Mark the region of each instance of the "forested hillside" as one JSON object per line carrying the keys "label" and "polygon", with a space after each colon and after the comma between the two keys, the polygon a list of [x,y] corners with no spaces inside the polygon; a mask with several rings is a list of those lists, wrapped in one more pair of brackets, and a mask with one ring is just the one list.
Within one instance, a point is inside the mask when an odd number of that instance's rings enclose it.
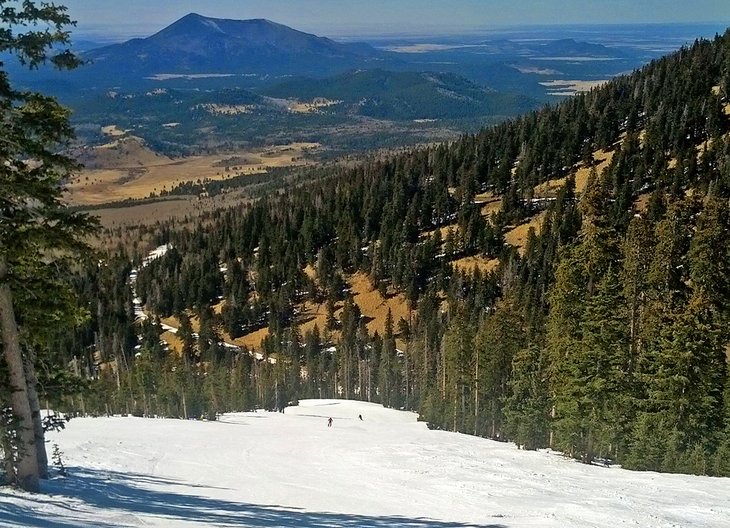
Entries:
{"label": "forested hillside", "polygon": [[[137,269],[135,289],[151,319],[135,321],[129,261],[121,252],[78,281],[93,315],[82,332],[66,336],[57,351],[70,357],[85,348],[75,365],[93,379],[90,392],[73,402],[88,413],[121,412],[173,416],[188,416],[261,406],[273,409],[303,397],[348,397],[416,410],[434,427],[513,441],[529,449],[551,446],[590,463],[599,457],[636,469],[730,475],[730,384],[728,374],[730,295],[730,116],[730,32],[712,41],[702,41],[593,91],[452,142],[363,163],[354,168],[324,167],[315,181],[239,207],[210,214],[194,228],[167,225],[154,235],[158,244],[171,244],[167,253]],[[356,273],[365,273],[385,300],[403,292],[408,302],[407,318],[388,317],[382,333],[369,332],[347,282]],[[264,328],[269,332],[254,354],[222,343]],[[178,348],[162,346],[159,318],[175,315],[178,322]],[[304,330],[303,306],[316,305],[326,310],[325,324]],[[525,242],[516,244],[510,236],[521,226],[528,231]],[[475,268],[453,265],[467,257]]]}
{"label": "forested hillside", "polygon": [[449,119],[482,116],[513,116],[535,108],[537,103],[528,97],[512,93],[501,92],[478,85],[459,75],[442,73],[418,72],[396,72],[379,70],[357,70],[326,79],[295,78],[265,89],[261,92],[274,97],[304,100],[324,99],[338,103],[332,106],[336,111],[382,119],[408,120],[419,119]]}

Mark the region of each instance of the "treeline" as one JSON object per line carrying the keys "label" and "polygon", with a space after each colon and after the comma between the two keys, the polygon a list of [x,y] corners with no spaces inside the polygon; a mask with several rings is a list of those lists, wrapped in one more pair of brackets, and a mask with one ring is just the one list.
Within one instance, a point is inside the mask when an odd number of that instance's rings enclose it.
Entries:
{"label": "treeline", "polygon": [[[178,317],[185,352],[178,357],[159,348],[159,325],[136,325],[129,292],[129,288],[123,263],[101,269],[110,289],[103,293],[92,276],[83,280],[98,314],[88,323],[89,334],[106,335],[102,356],[87,366],[97,378],[95,402],[86,402],[89,412],[122,411],[179,416],[262,406],[275,409],[303,397],[350,397],[416,410],[434,427],[511,440],[528,449],[552,446],[589,463],[600,457],[631,468],[730,475],[730,387],[727,364],[730,253],[725,240],[730,229],[730,127],[725,109],[730,91],[730,32],[712,42],[702,41],[593,91],[445,145],[420,149],[350,167],[329,167],[321,180],[233,209],[215,212],[194,228],[161,230],[156,240],[173,248],[138,271],[136,292],[151,314]],[[384,296],[404,291],[411,309],[409,320],[389,321],[383,335],[370,335],[346,285],[348,275],[363,271]],[[531,230],[523,253],[504,243],[505,231],[536,214],[535,185],[562,177],[565,183],[545,210],[539,231]],[[268,326],[260,358],[223,346],[223,334],[234,337]],[[297,315],[304,300],[327,307],[326,327],[300,335]],[[579,167],[591,168],[596,150],[612,151],[611,163],[600,173],[594,168],[580,196],[572,175]],[[450,263],[466,255],[500,260],[491,272],[459,272]],[[485,191],[501,197],[501,211],[486,217],[476,197]],[[212,309],[224,299],[220,315]]]}

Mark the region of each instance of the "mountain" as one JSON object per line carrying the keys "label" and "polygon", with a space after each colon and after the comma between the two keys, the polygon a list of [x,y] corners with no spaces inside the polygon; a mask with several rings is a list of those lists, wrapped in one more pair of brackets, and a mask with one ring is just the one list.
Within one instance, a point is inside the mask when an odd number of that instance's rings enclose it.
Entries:
{"label": "mountain", "polygon": [[620,58],[625,56],[624,52],[620,50],[599,44],[591,43],[568,38],[555,40],[547,43],[531,47],[532,50],[544,55],[553,55],[561,57],[582,57],[605,58]]}
{"label": "mountain", "polygon": [[350,43],[345,44],[299,31],[264,19],[236,20],[209,18],[192,12],[150,37],[132,40],[92,50],[83,56],[92,63],[81,70],[87,75],[121,77],[143,77],[158,74],[290,74],[326,74],[361,66],[371,61],[382,58],[383,54],[366,44]]}
{"label": "mountain", "polygon": [[448,73],[418,72],[396,72],[377,69],[373,70],[358,70],[325,79],[295,78],[265,89],[264,94],[273,97],[306,100],[321,98],[341,102],[340,108],[351,114],[388,119],[450,119],[486,115],[515,115],[535,107],[534,101],[525,96],[503,93],[478,85],[459,75]]}

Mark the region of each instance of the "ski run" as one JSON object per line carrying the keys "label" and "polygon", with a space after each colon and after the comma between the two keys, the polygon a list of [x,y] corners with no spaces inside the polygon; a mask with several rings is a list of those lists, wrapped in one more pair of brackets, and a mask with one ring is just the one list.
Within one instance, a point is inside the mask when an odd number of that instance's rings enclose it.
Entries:
{"label": "ski run", "polygon": [[72,419],[64,432],[49,434],[49,455],[53,444],[59,445],[68,476],[57,476],[43,485],[44,495],[32,495],[4,488],[0,493],[0,527],[177,527],[200,526],[245,527],[372,527],[451,528],[473,526],[495,528],[546,527],[730,527],[730,479],[652,473],[585,465],[548,451],[520,451],[516,446],[455,433],[429,430],[413,413],[387,409],[375,404],[340,400],[305,400],[281,413],[261,411],[223,415],[218,422],[120,417]]}

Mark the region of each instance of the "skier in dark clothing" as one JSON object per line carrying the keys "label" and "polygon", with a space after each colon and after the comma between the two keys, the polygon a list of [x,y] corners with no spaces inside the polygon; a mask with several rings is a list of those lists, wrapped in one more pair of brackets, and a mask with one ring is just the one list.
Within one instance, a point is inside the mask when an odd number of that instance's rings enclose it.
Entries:
{"label": "skier in dark clothing", "polygon": [[330,416],[328,419],[328,427],[331,427],[333,422],[333,420]]}
{"label": "skier in dark clothing", "polygon": [[358,416],[359,420],[362,421],[363,419],[361,414],[359,415]]}

